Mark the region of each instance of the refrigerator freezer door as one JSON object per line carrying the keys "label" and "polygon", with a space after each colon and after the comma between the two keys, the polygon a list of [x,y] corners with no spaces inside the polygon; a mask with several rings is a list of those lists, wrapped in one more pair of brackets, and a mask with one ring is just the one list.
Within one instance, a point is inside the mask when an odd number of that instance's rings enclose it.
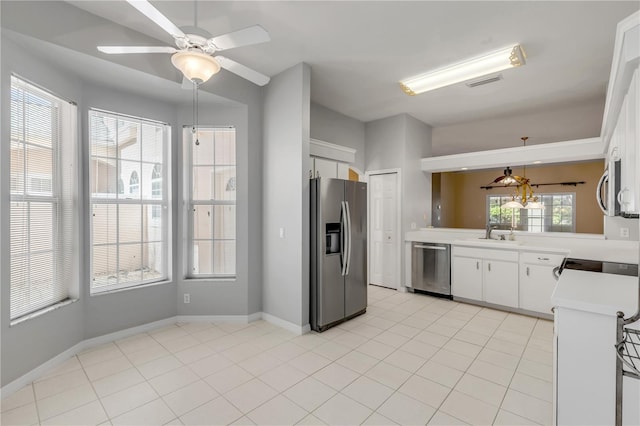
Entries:
{"label": "refrigerator freezer door", "polygon": [[[322,246],[316,258],[318,273],[316,277],[318,281],[315,286],[316,320],[318,329],[344,318],[345,303],[344,298],[344,278],[341,274],[343,253],[343,247],[339,253],[327,254],[326,238],[321,238]],[[328,223],[339,223],[341,219],[341,203],[344,198],[344,185],[342,180],[318,178],[319,186],[317,193],[317,211],[320,227],[317,231],[323,236]],[[314,287],[312,282],[312,291]]]}
{"label": "refrigerator freezer door", "polygon": [[348,204],[349,218],[348,237],[350,249],[349,262],[347,269],[348,273],[345,277],[345,317],[349,317],[366,309],[367,303],[367,192],[366,182],[343,181],[345,186],[345,200]]}

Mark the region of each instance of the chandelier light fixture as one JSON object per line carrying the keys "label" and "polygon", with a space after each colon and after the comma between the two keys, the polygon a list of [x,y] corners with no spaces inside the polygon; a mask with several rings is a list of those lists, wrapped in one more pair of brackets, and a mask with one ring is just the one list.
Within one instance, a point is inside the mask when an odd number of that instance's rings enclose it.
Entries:
{"label": "chandelier light fixture", "polygon": [[519,43],[508,47],[451,65],[400,81],[400,86],[405,93],[411,96],[487,75],[511,68],[518,67],[526,64],[526,56],[522,47]]}
{"label": "chandelier light fixture", "polygon": [[[513,174],[509,166],[504,171],[504,175],[495,179],[492,183],[501,183],[505,186],[516,186],[515,194],[512,196],[511,200],[501,205],[501,208],[522,209],[544,209],[544,205],[539,200],[535,194],[530,184],[530,179],[526,178],[526,163],[523,167],[523,176],[521,177]],[[523,147],[526,147],[526,143],[529,137],[520,137],[523,142]]]}

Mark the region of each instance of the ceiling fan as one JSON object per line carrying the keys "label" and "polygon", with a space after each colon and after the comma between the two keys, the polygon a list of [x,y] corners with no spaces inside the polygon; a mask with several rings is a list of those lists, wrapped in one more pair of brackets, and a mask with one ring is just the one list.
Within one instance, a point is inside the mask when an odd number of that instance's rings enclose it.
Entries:
{"label": "ceiling fan", "polygon": [[266,85],[270,81],[269,77],[228,58],[214,54],[219,51],[270,41],[270,37],[267,31],[259,25],[255,25],[236,31],[214,37],[207,32],[197,27],[197,9],[195,9],[195,26],[179,28],[146,0],[125,0],[132,6],[151,20],[174,38],[177,47],[165,46],[97,46],[98,51],[108,54],[163,53],[172,53],[171,63],[182,72],[185,78],[197,85],[205,82],[222,68],[260,86]]}

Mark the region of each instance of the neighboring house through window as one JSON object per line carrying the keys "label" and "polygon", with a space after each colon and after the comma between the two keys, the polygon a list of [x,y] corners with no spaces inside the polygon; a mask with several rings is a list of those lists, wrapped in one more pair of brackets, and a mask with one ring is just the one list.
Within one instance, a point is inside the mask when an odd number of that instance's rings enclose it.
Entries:
{"label": "neighboring house through window", "polygon": [[[169,222],[163,213],[168,210],[169,196],[164,182],[169,178],[163,174],[167,168],[163,167],[169,160],[169,126],[162,123],[96,110],[90,110],[90,124],[91,228],[92,251],[91,256],[91,292],[96,293],[161,281],[168,279],[168,262],[170,250],[168,240]],[[127,178],[129,183],[127,194],[120,190],[120,181]]]}

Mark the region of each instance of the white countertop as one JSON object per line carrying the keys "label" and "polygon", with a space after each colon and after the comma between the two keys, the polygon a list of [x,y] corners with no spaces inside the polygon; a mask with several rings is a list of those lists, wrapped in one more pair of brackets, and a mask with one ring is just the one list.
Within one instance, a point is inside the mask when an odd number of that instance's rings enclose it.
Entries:
{"label": "white countertop", "polygon": [[[484,230],[441,228],[428,228],[405,233],[405,242],[430,242],[463,246],[482,247],[515,251],[532,251],[564,254],[569,257],[585,259],[637,264],[639,251],[638,241],[609,240],[599,234],[577,234],[549,233],[537,234],[522,232],[515,232],[515,240],[520,244],[513,244],[509,241],[493,241],[481,240],[486,235]],[[493,238],[510,232],[498,230],[491,233]]]}
{"label": "white countertop", "polygon": [[638,277],[565,269],[559,279],[551,299],[553,305],[562,308],[567,308],[606,315],[615,316],[618,311],[622,311],[626,317],[633,315],[637,310],[639,283]]}

